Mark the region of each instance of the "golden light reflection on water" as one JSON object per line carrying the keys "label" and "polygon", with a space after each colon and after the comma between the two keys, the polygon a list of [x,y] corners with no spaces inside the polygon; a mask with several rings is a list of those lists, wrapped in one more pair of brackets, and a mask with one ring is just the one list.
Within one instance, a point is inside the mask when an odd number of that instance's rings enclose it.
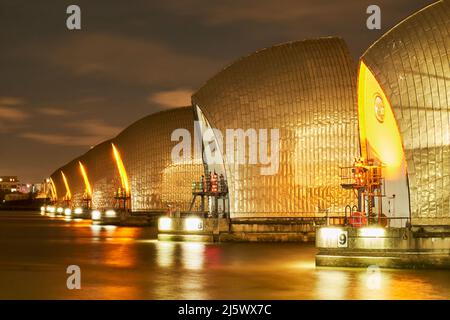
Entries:
{"label": "golden light reflection on water", "polygon": [[315,292],[318,299],[337,300],[346,298],[349,279],[348,278],[348,274],[342,271],[336,270],[321,270],[316,273],[316,283]]}
{"label": "golden light reflection on water", "polygon": [[351,299],[376,300],[405,299],[450,299],[450,290],[447,295],[438,292],[435,286],[426,281],[426,276],[430,271],[405,270],[383,269],[376,266],[371,266],[368,268],[335,268],[317,268],[316,272],[315,287],[313,299],[330,299],[334,300]]}
{"label": "golden light reflection on water", "polygon": [[450,278],[447,271],[431,271],[439,277],[441,277],[441,282],[442,288],[439,288],[439,285],[434,285],[427,280],[427,276],[430,272],[430,270],[426,271],[410,270],[391,270],[388,272],[382,272],[382,285],[379,293],[380,299],[410,299],[414,300],[419,299],[450,299],[450,289],[447,289],[447,293],[445,294],[443,289],[448,286],[450,282]]}
{"label": "golden light reflection on water", "polygon": [[175,249],[176,244],[172,242],[157,242],[156,244],[157,262],[158,266],[163,268],[167,267],[171,267],[174,263],[174,259]]}
{"label": "golden light reflection on water", "polygon": [[359,299],[371,300],[374,299],[385,299],[386,295],[389,295],[389,290],[391,286],[390,276],[388,272],[383,272],[383,270],[375,266],[371,266],[357,274],[356,281],[357,285],[354,294]]}
{"label": "golden light reflection on water", "polygon": [[190,270],[198,270],[202,269],[204,262],[205,244],[201,243],[197,243],[193,242],[193,243],[186,242],[184,243],[180,243],[181,251],[181,260],[184,268]]}
{"label": "golden light reflection on water", "polygon": [[189,242],[182,242],[178,243],[161,241],[156,243],[157,262],[158,266],[163,268],[170,267],[175,265],[176,256],[180,255],[181,265],[183,269],[192,270],[199,270],[203,269],[204,265],[205,257],[205,244],[201,243]]}
{"label": "golden light reflection on water", "polygon": [[182,265],[187,271],[187,275],[180,284],[180,288],[187,299],[191,299],[200,300],[208,298],[205,291],[205,278],[203,274],[199,272],[204,268],[205,252],[205,244],[192,242],[192,243],[187,242],[183,243],[180,243]]}
{"label": "golden light reflection on water", "polygon": [[[313,244],[300,244],[196,243],[164,242],[156,241],[152,229],[108,226],[90,226],[88,221],[66,223],[61,219],[48,219],[45,229],[34,221],[38,213],[30,216],[30,220],[21,223],[10,223],[12,213],[4,217],[6,223],[2,226],[0,213],[0,225],[5,245],[10,246],[7,255],[0,256],[0,265],[11,267],[10,271],[18,280],[19,287],[14,288],[8,283],[0,281],[0,298],[17,297],[39,299],[49,298],[72,299],[76,293],[61,289],[61,282],[51,274],[42,278],[42,270],[54,265],[79,264],[83,271],[83,290],[77,298],[106,299],[330,299],[450,299],[450,274],[448,270],[395,270],[389,269],[317,268],[313,265],[316,250]],[[34,272],[27,282],[23,282],[23,265],[29,266],[29,273]],[[14,218],[21,222],[25,217],[14,214]],[[24,225],[27,229],[27,236],[23,237]],[[22,239],[17,242],[10,239]]]}
{"label": "golden light reflection on water", "polygon": [[117,267],[122,268],[130,268],[136,265],[136,247],[127,245],[125,243],[121,245],[116,245],[113,250],[105,250],[102,259],[103,263],[109,266]]}
{"label": "golden light reflection on water", "polygon": [[99,225],[91,225],[90,227],[93,238],[92,239],[96,242],[101,240],[109,242],[115,245],[113,250],[105,250],[102,257],[102,262],[109,266],[124,268],[129,268],[136,265],[136,252],[137,248],[132,244],[137,236],[139,229],[135,228],[128,228],[124,227],[120,228],[116,226],[110,225],[103,226]]}
{"label": "golden light reflection on water", "polygon": [[393,286],[391,276],[392,270],[381,269],[376,266],[371,266],[367,268],[338,268],[334,269],[322,268],[318,268],[316,272],[317,276],[315,295],[316,293],[318,299],[330,299],[334,300],[353,299],[363,299],[367,300],[376,299],[390,299],[390,291]]}
{"label": "golden light reflection on water", "polygon": [[180,283],[180,288],[183,295],[184,299],[191,300],[206,300],[209,298],[208,293],[205,289],[205,278],[201,274],[197,274],[193,273],[184,278]]}
{"label": "golden light reflection on water", "polygon": [[106,235],[112,236],[117,228],[117,226],[106,226],[96,225],[92,225],[90,226],[92,234],[94,237],[98,237],[103,234]]}
{"label": "golden light reflection on water", "polygon": [[161,284],[158,288],[155,293],[157,297],[165,299],[169,298],[174,299],[181,297],[184,299],[207,299],[208,295],[205,289],[205,278],[203,272],[205,268],[205,251],[206,245],[202,243],[176,242],[169,242],[159,241],[155,243],[156,253],[156,260],[159,267],[167,270],[176,272],[176,276],[171,276],[165,272],[159,275],[158,280]]}

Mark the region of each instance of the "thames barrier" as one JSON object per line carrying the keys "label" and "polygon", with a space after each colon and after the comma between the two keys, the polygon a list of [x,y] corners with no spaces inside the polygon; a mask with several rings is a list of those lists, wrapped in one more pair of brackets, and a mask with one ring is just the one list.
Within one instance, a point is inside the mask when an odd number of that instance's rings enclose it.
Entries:
{"label": "thames barrier", "polygon": [[357,62],[353,60],[345,41],[338,37],[325,37],[285,43],[262,49],[235,61],[214,75],[192,94],[191,105],[151,114],[131,125],[115,137],[102,143],[57,169],[49,177],[46,189],[48,201],[41,209],[43,215],[92,220],[95,225],[141,226],[158,225],[158,241],[219,242],[316,242],[316,266],[335,267],[450,268],[450,117],[448,76],[450,72],[450,1],[442,0],[426,7],[400,22],[371,45]]}

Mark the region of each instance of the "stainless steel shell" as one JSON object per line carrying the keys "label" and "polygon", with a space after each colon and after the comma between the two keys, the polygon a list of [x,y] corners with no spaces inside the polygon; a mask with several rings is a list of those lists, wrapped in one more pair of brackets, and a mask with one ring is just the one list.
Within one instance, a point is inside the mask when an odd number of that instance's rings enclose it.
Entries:
{"label": "stainless steel shell", "polygon": [[120,153],[128,175],[131,193],[131,207],[133,211],[156,211],[167,210],[169,204],[175,210],[187,210],[191,199],[191,188],[193,180],[198,180],[203,172],[203,166],[200,160],[189,160],[179,163],[173,163],[171,157],[172,148],[176,145],[177,141],[171,141],[171,134],[175,129],[184,128],[193,136],[193,113],[191,107],[185,107],[157,113],[146,117],[136,122],[127,128],[116,137],[100,144],[56,171],[51,176],[55,183],[58,193],[58,200],[62,201],[66,191],[59,171],[63,170],[68,179],[72,194],[72,203],[74,207],[81,205],[85,186],[80,170],[78,161],[82,162],[86,169],[92,189],[92,208],[106,208],[115,206],[114,192],[121,186],[121,182],[112,151],[111,143],[115,144]]}
{"label": "stainless steel shell", "polygon": [[264,49],[237,61],[216,75],[194,94],[192,100],[194,107],[198,106],[212,127],[224,133],[226,129],[280,129],[279,171],[273,175],[261,175],[261,164],[233,164],[225,162],[225,168],[229,186],[229,202],[231,217],[283,217],[320,215],[342,213],[346,204],[355,204],[355,194],[340,187],[339,166],[351,165],[355,157],[359,155],[356,98],[356,67],[343,40],[336,38],[320,38],[322,39],[293,42]]}
{"label": "stainless steel shell", "polygon": [[401,136],[406,159],[409,184],[411,215],[413,224],[450,224],[450,218],[450,57],[450,1],[445,0],[437,2],[412,15],[393,28],[372,45],[361,58],[372,72],[384,91],[392,106]]}

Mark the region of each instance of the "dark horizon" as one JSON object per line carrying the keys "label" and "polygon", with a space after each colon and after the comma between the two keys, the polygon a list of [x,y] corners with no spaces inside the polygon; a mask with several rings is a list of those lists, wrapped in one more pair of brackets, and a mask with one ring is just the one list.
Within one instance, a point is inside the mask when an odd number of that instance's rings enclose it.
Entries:
{"label": "dark horizon", "polygon": [[36,3],[0,0],[0,37],[6,45],[0,53],[0,67],[2,74],[0,88],[0,140],[1,148],[0,175],[17,175],[22,183],[36,183],[48,176],[58,167],[87,151],[90,147],[110,138],[138,119],[155,112],[189,104],[190,94],[221,69],[241,57],[266,47],[285,42],[327,36],[339,36],[345,40],[355,61],[382,34],[411,14],[436,1],[424,0],[412,1],[402,0],[393,3],[385,0],[375,3],[381,7],[382,31],[371,31],[366,28],[366,8],[373,2],[355,0],[342,3],[306,0],[296,1],[241,1],[233,5],[220,1],[189,0],[179,4],[175,1],[154,2],[136,1],[133,5],[98,1],[76,1],[82,11],[82,31],[69,31],[65,26],[69,1],[43,1]]}

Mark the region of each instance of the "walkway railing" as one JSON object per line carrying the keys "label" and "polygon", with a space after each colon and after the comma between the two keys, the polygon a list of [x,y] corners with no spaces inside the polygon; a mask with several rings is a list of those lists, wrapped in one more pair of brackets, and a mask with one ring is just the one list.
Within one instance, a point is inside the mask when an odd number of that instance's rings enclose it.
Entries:
{"label": "walkway railing", "polygon": [[326,216],[325,218],[326,220],[325,225],[330,226],[351,226],[355,227],[378,226],[387,228],[394,227],[406,227],[411,225],[411,218],[406,216],[404,217],[385,217],[387,216],[379,217],[369,217],[361,215],[360,216],[356,216]]}

